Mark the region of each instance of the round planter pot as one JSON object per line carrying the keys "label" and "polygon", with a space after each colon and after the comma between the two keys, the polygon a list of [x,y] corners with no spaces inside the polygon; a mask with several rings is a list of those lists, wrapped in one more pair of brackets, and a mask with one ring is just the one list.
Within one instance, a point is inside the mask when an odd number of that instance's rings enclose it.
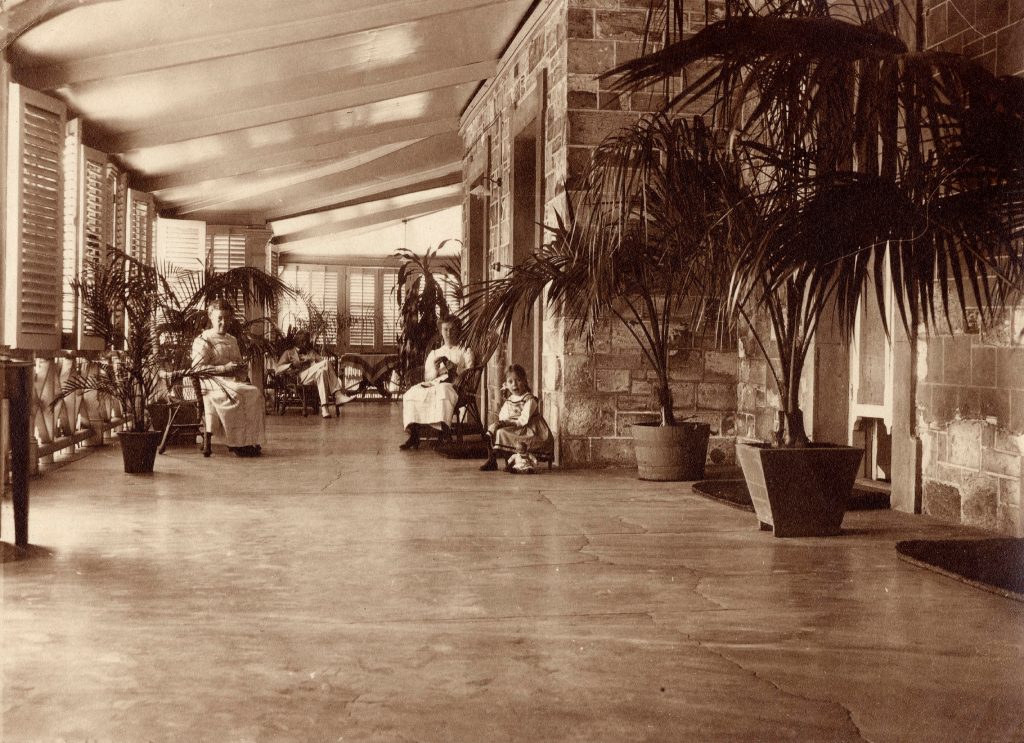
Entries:
{"label": "round planter pot", "polygon": [[776,537],[838,536],[862,456],[862,450],[846,446],[817,444],[801,448],[772,448],[766,445],[741,443],[736,446],[737,456],[758,518],[763,528],[771,527]]}
{"label": "round planter pot", "polygon": [[639,479],[655,481],[682,481],[703,479],[711,426],[705,423],[683,422],[672,426],[662,426],[657,423],[636,423],[632,428]]}
{"label": "round planter pot", "polygon": [[157,451],[162,435],[161,431],[133,432],[122,431],[117,434],[121,447],[124,467],[124,471],[131,474],[152,473]]}

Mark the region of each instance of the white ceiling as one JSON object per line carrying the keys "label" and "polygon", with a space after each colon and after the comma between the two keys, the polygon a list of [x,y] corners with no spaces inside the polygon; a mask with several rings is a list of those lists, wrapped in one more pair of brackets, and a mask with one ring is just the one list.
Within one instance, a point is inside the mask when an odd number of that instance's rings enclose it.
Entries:
{"label": "white ceiling", "polygon": [[482,80],[494,73],[498,58],[530,8],[532,0],[90,0],[22,0],[6,13],[65,10],[26,31],[8,50],[16,81],[63,99],[85,122],[85,143],[118,157],[134,174],[133,186],[153,193],[164,216],[248,224],[270,221],[284,250],[322,250],[327,242],[344,251],[344,236],[450,209],[461,203],[461,147],[457,118]]}

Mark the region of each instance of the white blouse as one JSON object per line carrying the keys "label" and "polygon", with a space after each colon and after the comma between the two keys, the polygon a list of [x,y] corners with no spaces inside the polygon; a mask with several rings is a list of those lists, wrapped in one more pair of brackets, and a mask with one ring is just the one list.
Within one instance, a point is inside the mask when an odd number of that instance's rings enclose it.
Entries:
{"label": "white blouse", "polygon": [[471,350],[462,346],[454,346],[445,344],[429,352],[426,358],[424,366],[424,381],[431,381],[437,377],[436,360],[441,357],[445,357],[456,365],[457,369],[460,374],[474,365],[474,358]]}

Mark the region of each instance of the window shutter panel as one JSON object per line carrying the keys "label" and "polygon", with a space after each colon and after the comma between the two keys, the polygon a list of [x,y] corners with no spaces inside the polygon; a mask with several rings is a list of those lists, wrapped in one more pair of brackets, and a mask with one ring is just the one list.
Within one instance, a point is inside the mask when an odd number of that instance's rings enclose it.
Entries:
{"label": "window shutter panel", "polygon": [[371,269],[350,269],[348,283],[348,311],[353,321],[349,329],[349,345],[374,348],[375,344],[376,328],[376,272]]}
{"label": "window shutter panel", "polygon": [[[112,223],[112,238],[111,243],[116,249],[128,253],[129,233],[128,202],[129,198],[128,173],[120,173],[112,163],[108,163],[107,170],[107,175],[113,197]],[[149,198],[150,208],[150,235],[149,239],[150,253],[146,260],[152,260],[152,223],[155,216],[155,210],[151,195],[143,194]]]}
{"label": "window shutter panel", "polygon": [[62,347],[70,349],[77,347],[78,303],[77,295],[70,284],[78,274],[79,257],[78,238],[79,181],[80,171],[79,162],[81,158],[81,122],[77,119],[67,122],[63,158],[64,186],[63,216],[62,306]]}
{"label": "window shutter panel", "polygon": [[127,230],[124,234],[124,251],[141,262],[146,263],[151,263],[153,258],[153,224],[155,213],[155,206],[153,197],[147,193],[133,189],[127,189],[127,201],[126,205],[127,223]]}
{"label": "window shutter panel", "polygon": [[204,221],[172,219],[157,217],[156,222],[155,257],[158,268],[167,274],[172,289],[180,303],[189,298],[183,295],[187,290],[173,277],[174,267],[190,271],[204,270],[204,263],[206,236],[206,226]]}
{"label": "window shutter panel", "polygon": [[[78,236],[79,253],[78,276],[87,281],[95,274],[96,268],[106,260],[106,247],[108,242],[113,196],[107,176],[107,155],[88,147],[83,147],[80,162]],[[93,334],[93,330],[80,315],[76,324],[78,329],[77,348],[100,351],[104,346],[103,339]]]}
{"label": "window shutter panel", "polygon": [[382,276],[383,288],[382,292],[383,310],[383,346],[397,346],[397,337],[400,331],[401,316],[397,293],[397,271],[385,271]]}
{"label": "window shutter panel", "polygon": [[66,111],[65,104],[13,83],[9,85],[8,168],[8,193],[6,222],[4,343],[16,348],[38,350],[52,350],[60,347],[62,320],[62,277],[59,268],[63,261],[63,181],[61,164],[64,152]]}

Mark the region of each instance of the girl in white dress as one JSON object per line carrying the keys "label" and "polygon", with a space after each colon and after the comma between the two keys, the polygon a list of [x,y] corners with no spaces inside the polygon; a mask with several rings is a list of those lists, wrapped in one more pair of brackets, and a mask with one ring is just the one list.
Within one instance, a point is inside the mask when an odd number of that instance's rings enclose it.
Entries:
{"label": "girl in white dress", "polygon": [[407,440],[399,447],[404,450],[417,448],[420,440],[420,425],[437,425],[445,432],[451,421],[458,397],[452,377],[465,371],[474,365],[472,350],[456,343],[460,325],[455,317],[449,317],[442,321],[440,328],[443,344],[429,353],[424,364],[424,382],[413,386],[403,396],[403,423],[409,435]]}
{"label": "girl in white dress", "polygon": [[195,339],[192,349],[192,365],[195,370],[213,373],[214,377],[201,380],[208,436],[212,435],[225,442],[230,450],[239,456],[259,456],[265,439],[264,416],[264,395],[258,388],[243,381],[249,368],[242,358],[236,339],[224,330],[233,316],[233,307],[223,299],[212,304],[208,310],[211,327]]}
{"label": "girl in white dress", "polygon": [[525,370],[519,364],[513,364],[507,369],[504,387],[509,394],[499,412],[498,420],[488,428],[488,460],[480,467],[480,471],[493,471],[497,469],[496,457],[498,452],[509,454],[518,450],[521,444],[525,444],[527,453],[550,455],[553,449],[553,436],[539,409],[539,401],[530,391]]}

